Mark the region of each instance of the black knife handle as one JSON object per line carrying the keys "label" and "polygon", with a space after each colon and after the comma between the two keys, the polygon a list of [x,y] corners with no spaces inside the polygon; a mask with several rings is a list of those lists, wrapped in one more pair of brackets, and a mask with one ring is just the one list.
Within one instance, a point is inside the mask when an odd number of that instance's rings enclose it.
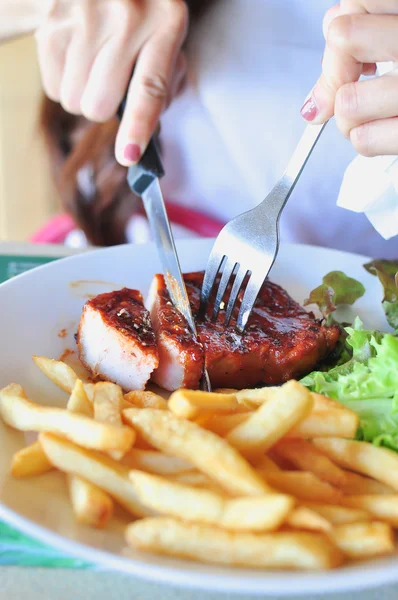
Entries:
{"label": "black knife handle", "polygon": [[[146,149],[138,163],[129,167],[127,179],[129,185],[133,192],[140,196],[141,196],[154,180],[154,179],[163,177],[165,173],[161,159],[158,138],[156,134],[153,134]],[[124,111],[126,102],[126,98],[125,98],[119,108],[117,115],[121,121]]]}

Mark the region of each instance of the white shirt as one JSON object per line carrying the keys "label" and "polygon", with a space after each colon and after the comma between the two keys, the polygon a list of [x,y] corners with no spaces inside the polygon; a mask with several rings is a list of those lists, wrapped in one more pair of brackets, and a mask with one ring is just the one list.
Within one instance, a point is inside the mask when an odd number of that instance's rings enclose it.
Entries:
{"label": "white shirt", "polygon": [[[335,2],[327,0],[219,0],[194,30],[188,51],[189,70],[187,86],[181,96],[174,101],[162,120],[162,143],[164,151],[166,172],[162,185],[166,197],[175,202],[198,209],[225,222],[261,201],[282,174],[305,126],[298,111],[320,74],[323,49],[322,20],[324,13]],[[282,215],[281,224],[282,241],[293,241],[327,246],[380,257],[398,257],[398,237],[385,241],[373,228],[364,215],[350,212],[335,205],[345,169],[355,156],[355,151],[337,130],[333,120],[327,126],[312,155]]]}

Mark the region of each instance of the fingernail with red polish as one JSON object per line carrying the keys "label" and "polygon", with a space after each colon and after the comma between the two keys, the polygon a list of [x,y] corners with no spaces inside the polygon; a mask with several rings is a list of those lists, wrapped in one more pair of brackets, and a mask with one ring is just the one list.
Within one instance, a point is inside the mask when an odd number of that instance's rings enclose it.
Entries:
{"label": "fingernail with red polish", "polygon": [[300,111],[302,116],[306,121],[310,122],[314,120],[318,114],[319,110],[313,98],[314,97],[310,97],[304,104]]}
{"label": "fingernail with red polish", "polygon": [[140,145],[130,143],[128,144],[127,144],[124,150],[124,158],[129,161],[136,162],[140,159],[141,155],[141,150],[139,146]]}

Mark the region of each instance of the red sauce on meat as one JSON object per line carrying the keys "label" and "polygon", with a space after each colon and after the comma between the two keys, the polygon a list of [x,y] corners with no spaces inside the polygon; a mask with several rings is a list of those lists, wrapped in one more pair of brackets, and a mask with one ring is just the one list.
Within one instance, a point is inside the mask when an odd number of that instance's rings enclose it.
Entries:
{"label": "red sauce on meat", "polygon": [[160,276],[159,281],[158,297],[159,301],[159,309],[158,318],[161,330],[164,335],[171,337],[177,342],[183,352],[189,353],[191,359],[196,362],[202,362],[203,358],[203,347],[199,340],[194,339],[193,335],[184,317],[173,305],[166,287],[163,276]]}
{"label": "red sauce on meat", "polygon": [[[200,339],[205,349],[206,364],[213,386],[222,387],[244,387],[260,384],[278,384],[291,378],[298,377],[307,372],[334,348],[340,333],[338,327],[326,328],[288,295],[282,287],[267,280],[261,290],[243,335],[237,333],[234,327],[239,305],[228,327],[224,325],[224,313],[221,309],[217,322],[210,319],[210,310],[203,320],[198,317],[203,273],[184,274],[184,277]],[[225,304],[229,301],[226,295]]]}
{"label": "red sauce on meat", "polygon": [[102,294],[89,301],[87,304],[100,311],[103,319],[108,325],[127,335],[132,336],[144,347],[156,347],[156,339],[151,325],[149,313],[145,308],[143,304],[143,297],[139,291],[125,288],[120,290]]}

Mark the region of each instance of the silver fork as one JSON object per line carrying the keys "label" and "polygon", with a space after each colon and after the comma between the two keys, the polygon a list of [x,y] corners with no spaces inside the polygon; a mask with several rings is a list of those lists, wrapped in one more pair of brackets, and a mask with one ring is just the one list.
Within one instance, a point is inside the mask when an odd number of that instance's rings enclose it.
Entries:
{"label": "silver fork", "polygon": [[279,221],[281,213],[295,186],[326,124],[318,125],[308,125],[294,152],[282,177],[263,201],[255,208],[238,216],[224,226],[217,238],[211,252],[207,265],[201,293],[201,313],[206,314],[218,272],[222,271],[213,308],[212,319],[217,319],[228,286],[234,273],[235,277],[225,311],[225,326],[229,324],[240,291],[246,279],[247,281],[236,322],[237,333],[243,333],[259,292],[277,256],[279,245]]}

